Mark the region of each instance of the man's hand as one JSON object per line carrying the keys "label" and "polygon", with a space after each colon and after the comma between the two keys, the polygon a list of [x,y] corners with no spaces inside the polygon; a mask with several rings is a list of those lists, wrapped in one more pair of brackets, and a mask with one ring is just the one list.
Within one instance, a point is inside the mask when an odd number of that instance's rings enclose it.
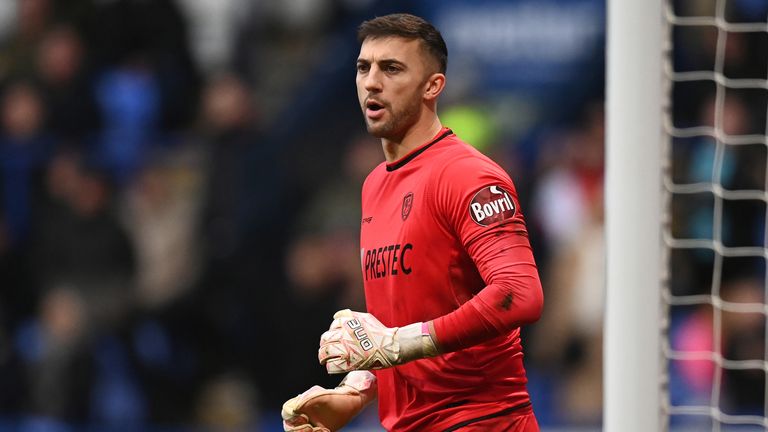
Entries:
{"label": "man's hand", "polygon": [[417,359],[434,356],[438,354],[435,344],[423,323],[419,322],[402,327],[388,328],[371,314],[356,312],[346,309],[336,313],[329,330],[322,335],[318,356],[320,363],[326,366],[327,371],[332,374],[358,370],[380,369],[390,367]]}
{"label": "man's hand", "polygon": [[377,385],[375,376],[368,371],[355,371],[349,373],[336,389],[326,389],[319,386],[314,386],[298,396],[287,401],[282,408],[283,427],[285,431],[298,432],[333,432],[344,426],[368,404],[376,398]]}

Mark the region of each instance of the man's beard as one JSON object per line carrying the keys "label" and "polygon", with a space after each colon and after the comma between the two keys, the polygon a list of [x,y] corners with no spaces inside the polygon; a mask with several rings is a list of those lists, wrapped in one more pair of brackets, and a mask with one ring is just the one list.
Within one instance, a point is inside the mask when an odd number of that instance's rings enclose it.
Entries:
{"label": "man's beard", "polygon": [[395,141],[400,141],[410,127],[415,124],[419,116],[420,100],[412,100],[400,110],[391,112],[391,118],[383,123],[372,125],[368,119],[366,119],[366,126],[369,133],[375,137],[389,139]]}

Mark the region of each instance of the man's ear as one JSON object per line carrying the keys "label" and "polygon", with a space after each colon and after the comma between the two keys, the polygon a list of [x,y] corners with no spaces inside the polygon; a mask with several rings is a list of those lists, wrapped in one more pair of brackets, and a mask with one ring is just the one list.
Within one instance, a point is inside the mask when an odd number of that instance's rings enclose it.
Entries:
{"label": "man's ear", "polygon": [[429,76],[425,84],[424,95],[423,95],[426,100],[434,100],[438,97],[445,87],[446,79],[445,75],[442,73],[435,73]]}

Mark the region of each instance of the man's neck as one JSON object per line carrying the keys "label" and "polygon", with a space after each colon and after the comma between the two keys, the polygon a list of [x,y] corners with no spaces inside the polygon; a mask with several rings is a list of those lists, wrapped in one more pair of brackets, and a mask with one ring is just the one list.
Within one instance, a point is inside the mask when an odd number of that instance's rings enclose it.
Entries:
{"label": "man's neck", "polygon": [[431,122],[427,123],[417,124],[408,131],[400,141],[384,138],[381,139],[386,162],[390,163],[400,159],[416,148],[429,141],[438,134],[442,127],[438,117],[435,115]]}

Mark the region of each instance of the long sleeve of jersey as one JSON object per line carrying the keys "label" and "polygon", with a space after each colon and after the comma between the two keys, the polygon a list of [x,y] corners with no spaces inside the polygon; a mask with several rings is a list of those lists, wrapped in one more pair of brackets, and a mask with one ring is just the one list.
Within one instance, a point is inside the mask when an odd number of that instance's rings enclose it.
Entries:
{"label": "long sleeve of jersey", "polygon": [[444,353],[470,347],[508,333],[516,328],[536,321],[541,314],[543,306],[542,288],[513,183],[506,173],[489,159],[486,164],[477,164],[476,160],[467,159],[457,161],[443,168],[435,192],[436,212],[444,218],[439,222],[454,233],[474,263],[486,286],[452,312],[434,319],[433,323],[439,349]]}

